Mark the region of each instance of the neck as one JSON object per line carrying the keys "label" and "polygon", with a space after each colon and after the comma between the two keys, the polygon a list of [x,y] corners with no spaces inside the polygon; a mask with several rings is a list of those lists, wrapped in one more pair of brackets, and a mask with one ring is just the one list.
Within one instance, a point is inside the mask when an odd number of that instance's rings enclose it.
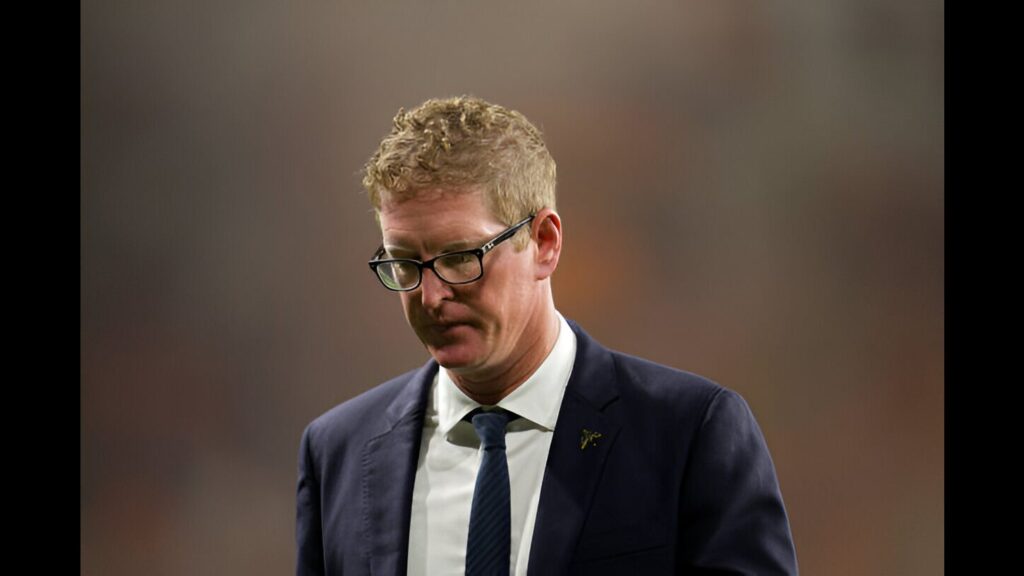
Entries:
{"label": "neck", "polygon": [[533,337],[533,341],[524,343],[523,352],[499,372],[485,375],[469,374],[459,374],[449,371],[449,375],[457,387],[471,399],[483,405],[494,405],[510,394],[526,381],[540,366],[551,352],[557,340],[560,327],[559,319],[552,306],[545,309],[535,325],[542,328],[533,331],[527,330],[521,336],[522,340]]}

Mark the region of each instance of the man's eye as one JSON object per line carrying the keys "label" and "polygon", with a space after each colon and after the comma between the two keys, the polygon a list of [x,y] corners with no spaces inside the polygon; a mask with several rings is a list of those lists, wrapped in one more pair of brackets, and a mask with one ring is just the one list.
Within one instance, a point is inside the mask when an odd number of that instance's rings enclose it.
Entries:
{"label": "man's eye", "polygon": [[469,262],[473,259],[473,255],[466,253],[461,253],[459,254],[453,254],[445,256],[445,263],[448,265],[461,265],[465,264]]}

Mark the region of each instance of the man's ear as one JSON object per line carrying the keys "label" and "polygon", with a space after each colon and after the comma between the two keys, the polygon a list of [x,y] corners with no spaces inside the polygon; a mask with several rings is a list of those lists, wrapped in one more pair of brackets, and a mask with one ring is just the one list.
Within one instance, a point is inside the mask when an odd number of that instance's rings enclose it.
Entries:
{"label": "man's ear", "polygon": [[562,228],[560,218],[556,212],[548,207],[537,213],[531,225],[531,236],[537,247],[535,258],[535,279],[540,280],[548,278],[554,273],[558,263],[562,245]]}

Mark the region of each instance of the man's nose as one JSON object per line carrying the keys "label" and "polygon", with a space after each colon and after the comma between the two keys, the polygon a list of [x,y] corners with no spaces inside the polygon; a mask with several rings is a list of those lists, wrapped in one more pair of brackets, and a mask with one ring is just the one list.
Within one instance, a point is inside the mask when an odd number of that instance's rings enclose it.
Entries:
{"label": "man's nose", "polygon": [[440,279],[434,270],[425,268],[422,272],[421,284],[420,286],[422,303],[425,308],[430,309],[440,306],[441,302],[450,297],[452,292],[451,286]]}

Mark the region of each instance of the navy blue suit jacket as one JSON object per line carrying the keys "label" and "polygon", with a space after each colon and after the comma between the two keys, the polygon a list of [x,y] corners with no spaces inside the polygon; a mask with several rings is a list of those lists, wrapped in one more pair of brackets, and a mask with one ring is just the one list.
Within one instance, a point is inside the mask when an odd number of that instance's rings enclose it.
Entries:
{"label": "navy blue suit jacket", "polygon": [[[764,575],[797,574],[795,551],[772,460],[761,432],[746,402],[738,394],[701,377],[607,349],[570,321],[577,338],[577,354],[558,417],[542,485],[529,563],[529,574],[737,574]],[[331,409],[308,425],[301,438],[297,492],[297,575],[398,575],[406,572],[412,494],[428,392],[438,366],[433,362],[389,381]],[[582,429],[601,433],[598,439],[581,449]]]}

